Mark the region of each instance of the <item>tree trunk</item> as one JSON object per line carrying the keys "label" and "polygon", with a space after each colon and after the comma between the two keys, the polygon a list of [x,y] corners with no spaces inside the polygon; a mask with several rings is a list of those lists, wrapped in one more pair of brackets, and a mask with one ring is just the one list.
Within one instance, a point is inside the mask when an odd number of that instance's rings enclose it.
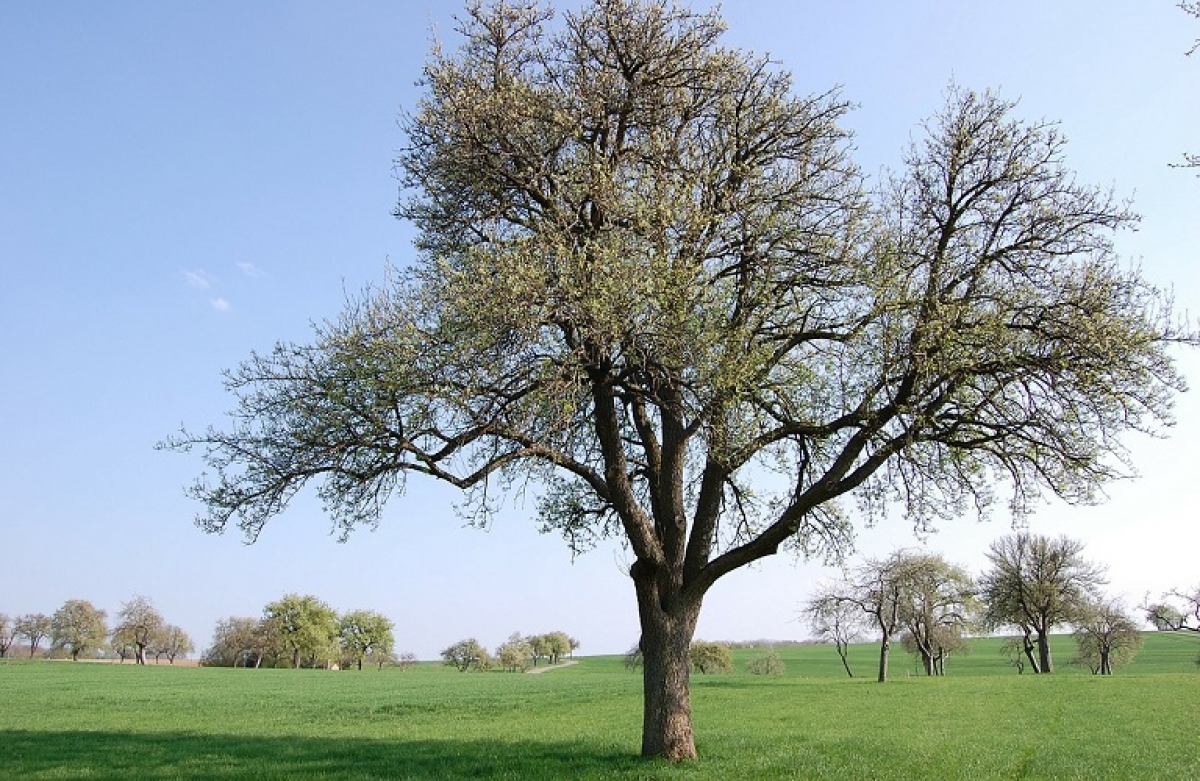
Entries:
{"label": "tree trunk", "polygon": [[1036,647],[1031,639],[1030,632],[1026,631],[1023,636],[1023,646],[1024,652],[1029,662],[1031,670],[1036,674],[1041,673],[1042,671],[1039,660],[1033,653]]}
{"label": "tree trunk", "polygon": [[878,682],[883,683],[887,681],[888,666],[888,662],[890,647],[890,636],[884,635],[881,641],[879,659],[878,678]]}
{"label": "tree trunk", "polygon": [[848,663],[848,645],[837,641],[836,645],[837,650],[842,662],[843,666],[847,673],[848,677],[854,678],[853,673]]}
{"label": "tree trunk", "polygon": [[1044,631],[1039,631],[1037,638],[1038,661],[1037,672],[1044,673],[1053,673],[1052,657],[1049,642],[1048,632]]}
{"label": "tree trunk", "polygon": [[662,757],[673,763],[697,757],[692,729],[690,697],[690,647],[701,605],[702,595],[686,596],[677,592],[664,599],[659,597],[661,584],[650,574],[639,575],[636,563],[633,571],[638,600],[642,635],[639,643],[643,658],[643,687],[644,705],[643,716],[642,757]]}

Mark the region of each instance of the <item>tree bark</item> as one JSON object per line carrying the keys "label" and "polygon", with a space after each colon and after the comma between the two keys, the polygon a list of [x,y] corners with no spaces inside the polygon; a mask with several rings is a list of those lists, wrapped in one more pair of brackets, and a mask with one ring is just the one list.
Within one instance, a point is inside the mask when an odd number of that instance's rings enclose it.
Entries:
{"label": "tree bark", "polygon": [[1034,651],[1037,647],[1031,639],[1029,631],[1025,631],[1023,635],[1023,649],[1032,670],[1036,675],[1043,671],[1040,665],[1039,658],[1034,655]]}
{"label": "tree bark", "polygon": [[[651,575],[638,572],[639,567],[635,563],[633,571],[638,600],[642,635],[639,643],[643,658],[643,716],[642,757],[660,757],[672,762],[695,759],[697,755],[692,728],[690,696],[690,647],[701,605],[702,595],[684,595],[681,589],[665,588]],[[675,591],[663,598],[660,591]]]}
{"label": "tree bark", "polygon": [[888,666],[888,662],[890,647],[890,636],[885,635],[881,641],[880,646],[878,677],[878,682],[883,683],[887,681]]}
{"label": "tree bark", "polygon": [[1038,659],[1037,672],[1044,673],[1052,673],[1053,669],[1052,658],[1047,631],[1039,631],[1037,635],[1037,643]]}

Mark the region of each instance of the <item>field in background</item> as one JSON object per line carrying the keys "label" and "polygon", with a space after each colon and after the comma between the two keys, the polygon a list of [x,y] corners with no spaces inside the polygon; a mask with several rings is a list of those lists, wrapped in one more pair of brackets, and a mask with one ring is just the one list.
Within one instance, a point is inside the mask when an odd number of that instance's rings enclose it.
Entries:
{"label": "field in background", "polygon": [[546,675],[460,673],[426,663],[408,671],[245,670],[11,661],[0,664],[0,759],[5,777],[40,778],[456,778],[1084,778],[1200,778],[1200,673],[1194,664],[1200,638],[1150,633],[1138,662],[1106,679],[1069,667],[1071,638],[1055,638],[1061,674],[1019,677],[998,652],[999,640],[976,641],[974,654],[951,658],[946,679],[916,677],[907,654],[894,653],[891,683],[873,683],[876,647],[864,643],[851,649],[857,679],[847,679],[831,646],[781,646],[785,677],[749,676],[743,666],[762,649],[737,649],[735,674],[693,677],[694,718],[701,760],[678,768],[639,759],[640,677],[624,669],[620,657],[594,657]]}

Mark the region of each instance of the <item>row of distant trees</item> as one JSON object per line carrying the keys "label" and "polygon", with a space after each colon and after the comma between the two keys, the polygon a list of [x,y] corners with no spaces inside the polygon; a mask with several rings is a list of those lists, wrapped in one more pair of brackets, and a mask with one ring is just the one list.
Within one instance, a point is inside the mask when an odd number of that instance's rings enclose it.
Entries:
{"label": "row of distant trees", "polygon": [[[823,584],[803,607],[816,637],[833,643],[849,676],[853,674],[847,655],[848,645],[869,633],[879,638],[878,681],[887,681],[890,648],[895,640],[920,659],[926,675],[944,675],[947,657],[967,650],[969,635],[1017,630],[1005,647],[1017,672],[1050,673],[1055,669],[1050,633],[1072,628],[1076,645],[1074,663],[1087,666],[1094,674],[1111,674],[1115,668],[1134,659],[1141,644],[1140,620],[1118,599],[1104,594],[1105,569],[1085,558],[1081,541],[1019,533],[997,539],[988,550],[989,568],[977,577],[936,554],[900,550],[883,559],[868,559],[849,569],[843,579]],[[1172,591],[1156,603],[1140,606],[1146,620],[1160,630],[1200,632],[1200,586],[1192,592]]]}
{"label": "row of distant trees", "polygon": [[580,645],[578,640],[560,631],[537,635],[523,635],[519,632],[514,633],[491,654],[484,645],[474,638],[461,640],[444,649],[441,654],[444,664],[455,667],[462,673],[470,670],[485,671],[497,667],[508,672],[524,672],[544,658],[549,665],[559,664],[564,655],[573,654]]}
{"label": "row of distant trees", "polygon": [[44,642],[48,643],[47,652],[64,654],[74,660],[109,649],[123,661],[131,658],[139,664],[146,664],[148,656],[153,656],[157,662],[165,657],[170,664],[194,651],[194,645],[190,637],[179,627],[168,623],[148,598],[135,596],[116,614],[116,624],[110,629],[107,623],[107,613],[86,600],[70,599],[51,615],[32,613],[11,617],[0,612],[0,657],[7,656],[22,639],[30,659],[38,655]]}
{"label": "row of distant trees", "polygon": [[356,667],[361,670],[364,664],[382,666],[394,663],[406,668],[417,661],[412,653],[395,654],[394,622],[376,611],[357,609],[340,614],[322,600],[310,595],[288,594],[265,606],[260,617],[232,617],[219,621],[215,629],[212,642],[201,658],[203,664],[211,666],[240,667]]}

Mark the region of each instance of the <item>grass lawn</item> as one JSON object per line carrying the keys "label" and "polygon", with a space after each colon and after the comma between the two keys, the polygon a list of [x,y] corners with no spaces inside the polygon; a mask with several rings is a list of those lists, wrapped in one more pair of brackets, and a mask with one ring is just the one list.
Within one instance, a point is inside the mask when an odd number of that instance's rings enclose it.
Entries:
{"label": "grass lawn", "polygon": [[788,674],[768,679],[740,671],[760,650],[737,650],[738,673],[693,677],[693,707],[700,761],[677,767],[636,758],[640,737],[640,677],[624,670],[618,657],[584,658],[579,665],[539,675],[461,673],[433,664],[402,671],[241,670],[47,662],[0,662],[0,776],[16,778],[596,778],[1009,778],[1200,778],[1200,674],[1194,664],[1200,638],[1149,634],[1139,661],[1111,678],[1098,678],[1068,666],[1070,638],[1057,639],[1062,671],[1053,676],[1017,675],[998,653],[996,640],[977,641],[974,653],[951,660],[946,679],[915,677],[908,655],[896,652],[889,684],[873,683],[875,648],[867,643],[852,648],[856,679],[847,679],[831,647],[780,648]]}

